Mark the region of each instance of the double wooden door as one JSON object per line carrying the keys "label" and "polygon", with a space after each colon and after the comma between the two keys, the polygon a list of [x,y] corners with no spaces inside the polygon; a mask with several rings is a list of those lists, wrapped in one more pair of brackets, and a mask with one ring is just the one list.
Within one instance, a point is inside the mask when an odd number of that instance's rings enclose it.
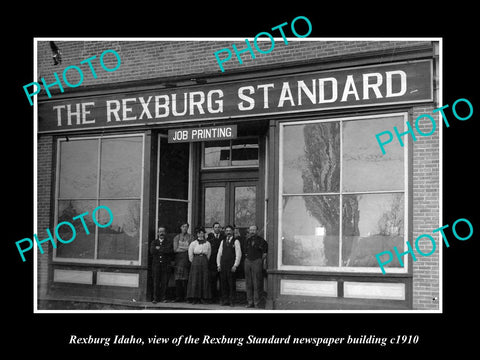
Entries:
{"label": "double wooden door", "polygon": [[237,180],[233,177],[222,181],[214,181],[202,183],[202,220],[208,232],[216,221],[223,227],[230,225],[234,226],[238,236],[244,237],[248,230],[249,226],[257,224],[259,220],[258,201],[258,180]]}

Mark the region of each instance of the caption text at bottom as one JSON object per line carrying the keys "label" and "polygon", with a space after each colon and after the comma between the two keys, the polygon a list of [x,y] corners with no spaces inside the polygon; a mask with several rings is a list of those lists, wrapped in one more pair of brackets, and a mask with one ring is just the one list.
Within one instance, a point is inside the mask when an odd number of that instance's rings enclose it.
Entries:
{"label": "caption text at bottom", "polygon": [[246,337],[236,337],[203,335],[202,337],[197,337],[190,335],[181,335],[174,337],[147,337],[147,342],[141,337],[118,335],[112,337],[93,337],[90,335],[87,337],[79,337],[75,335],[70,335],[69,344],[76,345],[101,345],[105,346],[116,345],[172,345],[176,346],[185,345],[232,345],[236,346],[251,345],[259,345],[264,344],[273,345],[298,345],[330,346],[335,345],[376,345],[383,346],[390,345],[414,345],[418,343],[420,339],[418,335],[400,335],[385,337],[378,337],[375,334],[365,335],[341,337],[293,337],[290,335],[283,337],[272,335],[269,337],[258,337],[254,335],[249,335]]}

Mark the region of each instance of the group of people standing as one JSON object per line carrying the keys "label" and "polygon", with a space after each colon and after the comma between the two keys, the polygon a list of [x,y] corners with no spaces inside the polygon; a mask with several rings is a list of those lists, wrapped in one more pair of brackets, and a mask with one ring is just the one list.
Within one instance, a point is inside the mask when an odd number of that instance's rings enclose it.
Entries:
{"label": "group of people standing", "polygon": [[[234,306],[236,295],[236,276],[243,256],[246,288],[247,302],[246,307],[252,308],[261,306],[263,290],[263,271],[268,249],[267,242],[258,235],[258,229],[256,225],[250,226],[246,238],[242,241],[239,236],[235,236],[234,229],[231,225],[227,225],[223,232],[220,223],[214,222],[213,231],[207,235],[204,227],[198,227],[195,231],[195,237],[188,233],[189,224],[185,223],[180,226],[181,232],[175,236],[173,240],[167,239],[165,227],[159,227],[156,239],[152,241],[150,249],[152,257],[153,285],[153,303],[161,302],[168,302],[166,296],[171,264],[174,260],[174,276],[176,288],[175,302],[206,303],[216,302],[220,299],[220,304]],[[220,287],[216,286],[220,279]]]}

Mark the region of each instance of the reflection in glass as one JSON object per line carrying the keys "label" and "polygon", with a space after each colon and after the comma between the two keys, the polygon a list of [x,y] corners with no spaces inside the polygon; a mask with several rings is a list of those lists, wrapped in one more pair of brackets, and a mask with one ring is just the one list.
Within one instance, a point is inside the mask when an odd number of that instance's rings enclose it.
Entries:
{"label": "reflection in glass", "polygon": [[205,188],[204,215],[205,213],[204,224],[205,227],[211,227],[216,221],[223,225],[225,222],[225,187],[207,187]]}
{"label": "reflection in glass", "polygon": [[403,115],[390,118],[384,118],[372,120],[350,121],[343,122],[343,135],[342,166],[343,174],[342,178],[343,184],[343,191],[353,192],[360,191],[402,190],[404,186],[404,148],[400,146],[394,146],[390,147],[384,156],[379,148],[377,141],[375,141],[374,135],[394,126],[402,130],[404,121]]}
{"label": "reflection in glass", "polygon": [[[75,226],[76,236],[71,243],[64,244],[57,242],[56,258],[95,259],[137,260],[139,255],[140,203],[142,176],[142,167],[143,139],[140,135],[139,136],[113,137],[64,141],[60,142],[59,147],[60,154],[59,175],[58,224],[65,220]],[[107,205],[113,212],[113,223],[107,228],[98,227],[92,220],[93,210],[101,204]],[[96,212],[96,218],[101,225],[110,221],[110,216],[106,210],[101,209]],[[64,224],[59,230],[59,237],[68,241],[72,237],[72,229]],[[110,200],[114,198],[137,198],[134,200]],[[89,214],[76,221],[73,218],[85,213]],[[83,222],[90,233],[86,234]],[[94,242],[97,236],[98,243]]]}
{"label": "reflection in glass", "polygon": [[235,223],[234,223],[236,227],[248,227],[256,224],[256,186],[236,186],[235,189]]}
{"label": "reflection in glass", "polygon": [[100,196],[104,198],[133,197],[140,197],[142,162],[142,146],[143,142],[141,137],[129,137],[127,138],[120,138],[102,139],[101,150],[101,169]]}
{"label": "reflection in glass", "polygon": [[338,266],[339,252],[339,195],[333,196],[286,196],[283,200],[282,231],[282,245],[283,265],[320,266]]}
{"label": "reflection in glass", "polygon": [[189,162],[189,143],[175,143],[169,144],[167,138],[161,138],[160,142],[160,158],[159,181],[159,193],[158,197],[163,198],[170,198],[188,200]]}
{"label": "reflection in glass", "polygon": [[180,232],[180,225],[188,219],[188,202],[176,201],[160,200],[158,210],[158,226],[166,226],[167,234],[170,235],[176,234]]}
{"label": "reflection in glass", "polygon": [[59,198],[95,198],[97,194],[98,147],[98,140],[80,140],[64,141],[60,142],[60,159],[59,192]]}
{"label": "reflection in glass", "polygon": [[[56,257],[67,258],[94,259],[95,230],[96,226],[93,221],[91,215],[93,210],[96,206],[96,201],[82,200],[62,200],[58,202],[58,214],[57,225],[65,221],[70,223],[75,227],[76,235],[73,241],[65,244],[57,240],[56,243],[57,248],[56,253]],[[58,228],[58,234],[60,238],[66,241],[72,238],[73,234],[71,228],[67,225],[63,225]],[[86,227],[89,232],[88,236],[80,219],[72,221],[73,218],[88,211],[88,215],[83,217]],[[55,238],[54,230],[52,230],[52,234]]]}
{"label": "reflection in glass", "polygon": [[[394,245],[400,250],[404,248],[404,194],[378,194],[344,195],[343,200],[342,254],[342,265],[353,267],[374,267],[379,265],[374,255],[387,250],[393,252]],[[394,260],[387,266],[394,267],[400,267],[398,260],[394,255]]]}
{"label": "reflection in glass", "polygon": [[224,140],[222,141],[212,141],[204,143],[204,167],[221,167],[230,165],[230,140]]}
{"label": "reflection in glass", "polygon": [[[111,225],[105,228],[98,227],[98,259],[105,259],[128,260],[138,260],[139,252],[140,211],[140,200],[106,200],[99,203],[108,207],[113,214],[113,221]],[[96,214],[96,219],[99,224],[107,224],[110,220],[110,215],[105,209],[99,209]]]}
{"label": "reflection in glass", "polygon": [[253,166],[259,164],[259,147],[257,138],[252,138],[250,139],[238,139],[232,140],[232,166]]}
{"label": "reflection in glass", "polygon": [[340,166],[340,135],[338,122],[326,122],[320,123],[284,126],[283,143],[283,194],[289,194],[312,193],[339,192]]}

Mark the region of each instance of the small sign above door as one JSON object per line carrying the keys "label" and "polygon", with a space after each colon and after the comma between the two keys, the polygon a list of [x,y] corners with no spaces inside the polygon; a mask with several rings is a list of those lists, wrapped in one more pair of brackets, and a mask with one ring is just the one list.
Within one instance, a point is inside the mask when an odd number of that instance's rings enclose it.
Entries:
{"label": "small sign above door", "polygon": [[171,143],[184,142],[188,142],[209,141],[214,140],[233,139],[237,137],[237,125],[230,125],[228,126],[206,127],[199,128],[181,129],[174,129],[168,131],[168,142]]}

